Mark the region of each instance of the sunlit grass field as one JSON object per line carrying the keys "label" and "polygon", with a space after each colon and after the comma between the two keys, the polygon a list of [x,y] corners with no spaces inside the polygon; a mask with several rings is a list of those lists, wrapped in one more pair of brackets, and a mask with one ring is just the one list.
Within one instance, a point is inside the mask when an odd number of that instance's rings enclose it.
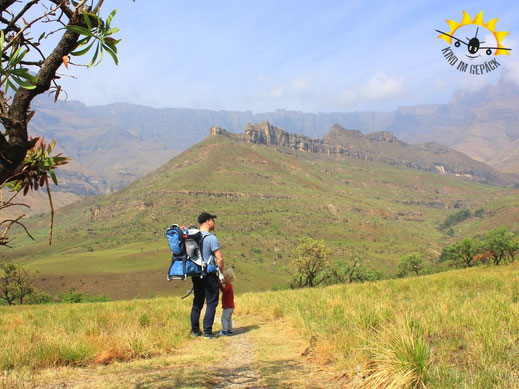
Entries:
{"label": "sunlit grass field", "polygon": [[333,362],[349,376],[355,387],[378,388],[417,388],[421,387],[442,388],[519,388],[519,266],[514,264],[509,266],[471,269],[441,273],[430,276],[355,285],[243,295],[240,301],[242,314],[268,315],[273,319],[288,318],[293,326],[306,338],[317,358],[324,362]]}
{"label": "sunlit grass field", "polygon": [[[519,265],[515,264],[498,267],[483,267],[453,271],[422,277],[311,289],[242,294],[236,297],[237,310],[236,317],[251,323],[267,319],[287,323],[293,328],[294,336],[302,337],[308,343],[310,359],[316,363],[331,364],[356,387],[375,388],[519,388]],[[176,354],[179,349],[189,349],[189,325],[190,299],[158,298],[154,299],[83,304],[0,307],[0,369],[15,373],[29,369],[38,371],[61,366],[87,366]]]}

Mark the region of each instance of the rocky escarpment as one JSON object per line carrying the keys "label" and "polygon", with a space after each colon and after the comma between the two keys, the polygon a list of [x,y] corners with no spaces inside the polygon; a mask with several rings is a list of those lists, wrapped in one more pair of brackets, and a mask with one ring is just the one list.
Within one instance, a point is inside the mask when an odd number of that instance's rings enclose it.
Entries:
{"label": "rocky escarpment", "polygon": [[441,174],[448,174],[483,182],[511,186],[518,182],[516,178],[500,173],[484,163],[476,161],[462,153],[436,143],[418,144],[408,144],[399,140],[392,134],[385,131],[375,132],[365,135],[358,131],[345,129],[338,125],[334,125],[325,137],[317,139],[289,132],[272,125],[268,121],[257,124],[247,124],[243,134],[233,134],[220,127],[211,127],[210,135],[230,137],[237,141],[248,142],[293,150],[308,153],[315,153],[339,156],[349,156],[360,159],[380,162],[392,165],[400,165],[419,170]]}

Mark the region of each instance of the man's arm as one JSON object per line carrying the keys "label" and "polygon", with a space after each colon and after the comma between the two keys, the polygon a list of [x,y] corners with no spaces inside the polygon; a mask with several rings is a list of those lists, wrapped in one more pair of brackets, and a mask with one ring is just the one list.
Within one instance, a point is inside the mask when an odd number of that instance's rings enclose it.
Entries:
{"label": "man's arm", "polygon": [[216,261],[216,263],[220,271],[223,272],[224,268],[224,261],[223,256],[220,249],[218,249],[212,253],[214,254]]}

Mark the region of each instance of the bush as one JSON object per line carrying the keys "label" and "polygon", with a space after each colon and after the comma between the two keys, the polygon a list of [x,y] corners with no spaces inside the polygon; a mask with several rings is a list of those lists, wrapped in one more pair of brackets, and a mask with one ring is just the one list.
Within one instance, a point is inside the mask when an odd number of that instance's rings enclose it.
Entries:
{"label": "bush", "polygon": [[63,303],[76,303],[97,302],[101,302],[112,301],[108,296],[104,295],[95,296],[86,294],[82,292],[77,291],[71,287],[67,293],[58,293],[56,297],[57,301]]}
{"label": "bush", "polygon": [[495,265],[499,265],[503,261],[508,261],[510,262],[515,260],[515,256],[519,250],[519,243],[514,241],[514,233],[510,232],[506,227],[498,227],[488,233],[483,243],[483,246],[489,257],[494,263]]}
{"label": "bush", "polygon": [[326,278],[326,284],[330,285],[335,284],[348,283],[374,281],[384,278],[383,272],[378,271],[364,263],[362,258],[358,255],[353,255],[351,265],[344,263],[331,267]]}
{"label": "bush", "polygon": [[295,248],[292,253],[292,259],[290,266],[293,272],[293,278],[290,286],[294,288],[311,287],[315,287],[326,279],[324,272],[330,267],[329,258],[331,254],[331,249],[321,240],[317,240],[310,238],[303,238],[300,245]]}
{"label": "bush", "polygon": [[410,275],[414,275],[418,276],[418,275],[422,274],[425,267],[425,263],[424,254],[415,252],[400,258],[400,263],[398,267],[398,277],[405,277]]}
{"label": "bush", "polygon": [[25,303],[26,304],[31,304],[29,305],[38,304],[47,304],[54,303],[55,301],[54,297],[50,294],[46,292],[38,291],[40,290],[36,290],[26,298]]}
{"label": "bush", "polygon": [[473,238],[466,238],[462,240],[451,245],[450,245],[443,249],[440,258],[441,262],[450,261],[454,266],[466,267],[470,267],[475,265],[477,261],[478,256],[482,251],[482,246],[481,242]]}
{"label": "bush", "polygon": [[447,217],[445,221],[440,225],[440,230],[444,230],[467,219],[471,217],[471,212],[467,209],[465,209],[457,212]]}

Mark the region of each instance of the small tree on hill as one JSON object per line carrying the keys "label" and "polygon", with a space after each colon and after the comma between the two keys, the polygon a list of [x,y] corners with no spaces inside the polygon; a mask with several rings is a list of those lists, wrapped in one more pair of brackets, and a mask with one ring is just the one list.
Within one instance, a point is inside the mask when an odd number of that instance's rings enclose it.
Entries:
{"label": "small tree on hill", "polygon": [[499,265],[502,261],[515,261],[515,256],[519,251],[519,243],[516,242],[514,233],[510,232],[506,227],[498,227],[488,233],[483,243],[484,248],[495,265]]}
{"label": "small tree on hill", "polygon": [[[103,0],[94,1],[80,0],[34,0],[29,1],[7,0],[0,0],[0,18],[2,25],[0,29],[0,122],[3,129],[0,133],[0,189],[9,184],[12,191],[6,199],[0,197],[0,209],[12,206],[25,205],[13,202],[14,197],[21,192],[25,195],[29,190],[37,190],[45,185],[49,198],[51,213],[51,231],[49,243],[52,239],[53,209],[49,186],[49,177],[57,184],[54,168],[67,162],[68,158],[57,156],[50,156],[55,143],[45,144],[42,139],[28,137],[28,125],[35,112],[31,108],[31,103],[35,97],[50,90],[57,100],[62,90],[58,80],[64,75],[58,73],[58,69],[76,65],[70,56],[80,56],[90,52],[94,52],[89,64],[84,66],[91,66],[99,63],[104,53],[110,55],[117,65],[117,44],[120,42],[111,36],[119,30],[110,26],[116,11],[112,11],[105,20],[100,16]],[[8,232],[12,225],[20,224],[21,215],[17,218],[0,221],[3,231],[0,235],[0,245],[8,246],[9,242]]]}
{"label": "small tree on hill", "polygon": [[5,301],[8,305],[23,304],[25,298],[31,295],[35,290],[33,283],[33,279],[28,269],[24,268],[19,265],[9,261],[0,263],[0,299]]}
{"label": "small tree on hill", "polygon": [[354,254],[351,258],[351,264],[344,263],[341,265],[331,266],[328,272],[329,274],[326,281],[327,284],[350,283],[372,281],[378,280],[382,278],[382,273],[365,264],[363,258],[358,254]]}
{"label": "small tree on hill", "polygon": [[441,260],[446,261],[452,261],[452,263],[458,266],[462,266],[469,267],[474,266],[478,255],[482,252],[483,247],[480,241],[473,238],[466,238],[461,241],[455,243],[443,249],[441,256]]}
{"label": "small tree on hill", "polygon": [[405,277],[410,275],[415,275],[417,276],[421,274],[425,267],[425,261],[423,253],[412,253],[400,258],[400,262],[398,268],[398,277]]}
{"label": "small tree on hill", "polygon": [[329,268],[330,264],[329,258],[332,251],[322,240],[317,240],[310,238],[303,238],[300,244],[292,251],[292,259],[289,265],[293,272],[293,278],[290,286],[293,288],[314,287],[323,282],[326,278],[325,271]]}

